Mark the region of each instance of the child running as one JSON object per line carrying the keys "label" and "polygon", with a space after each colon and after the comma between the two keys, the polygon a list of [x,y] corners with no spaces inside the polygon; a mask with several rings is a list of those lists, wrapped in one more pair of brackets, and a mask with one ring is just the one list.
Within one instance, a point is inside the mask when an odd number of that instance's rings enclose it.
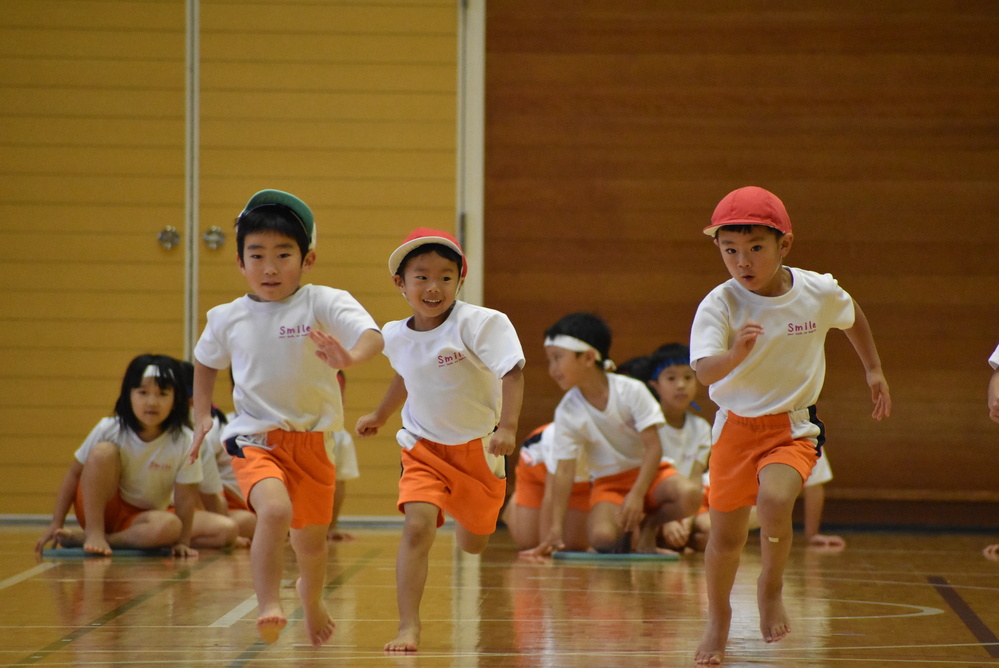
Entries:
{"label": "child running", "polygon": [[793,240],[791,223],[783,204],[772,192],[752,186],[731,191],[718,204],[704,233],[714,238],[731,279],[712,290],[699,305],[693,322],[690,347],[692,366],[719,408],[713,429],[710,500],[711,531],[705,557],[709,619],[694,659],[699,664],[720,664],[724,656],[732,615],[729,599],[747,534],[750,508],[756,503],[760,527],[762,572],[756,584],[762,638],[769,643],[781,640],[792,630],[782,599],[783,573],[791,548],[793,504],[816,461],[820,427],[814,409],[825,375],[824,339],[829,328],[843,329],[863,364],[875,407],[872,416],[878,421],[890,414],[891,400],[871,330],[863,311],[831,276],[783,266]]}
{"label": "child running", "polygon": [[[80,447],[60,487],[50,526],[35,546],[38,553],[51,541],[62,547],[82,547],[88,554],[111,555],[115,548],[150,549],[170,546],[174,556],[197,556],[197,548],[217,548],[234,544],[238,532],[235,523],[227,517],[195,510],[202,473],[201,461],[189,461],[192,438],[187,395],[178,361],[165,355],[143,354],[133,359],[126,368],[113,416],[100,420]],[[63,526],[70,507],[74,506],[81,529],[68,529]],[[177,511],[167,510],[174,497]]]}
{"label": "child running", "polygon": [[[558,462],[551,491],[549,531],[529,555],[544,556],[565,548],[563,536],[567,506],[579,456],[585,456],[592,483],[588,521],[589,544],[598,552],[656,552],[656,533],[663,523],[693,515],[700,502],[700,488],[665,462],[657,428],[664,423],[662,411],[646,386],[638,380],[608,371],[614,369],[609,357],[611,330],[601,318],[588,313],[573,313],[562,318],[545,332],[544,346],[549,374],[565,393],[555,412],[554,457]],[[632,532],[638,530],[640,535],[633,546]]]}
{"label": "child running", "polygon": [[[992,354],[988,360],[993,372],[988,386],[987,405],[991,419],[999,424],[999,345]],[[985,547],[983,553],[989,560],[999,561],[999,544],[992,544]]]}
{"label": "child running", "polygon": [[289,533],[300,574],[296,587],[303,608],[307,637],[315,648],[330,640],[335,626],[322,599],[328,550],[326,532],[331,521],[336,471],[327,451],[332,449],[332,434],[343,428],[342,403],[335,370],[361,363],[380,352],[383,342],[374,320],[348,292],[325,286],[301,285],[302,277],[316,262],[314,217],[308,206],[296,196],[277,190],[262,190],[253,196],[236,220],[237,263],[252,292],[208,312],[207,325],[195,349],[194,411],[195,419],[195,451],[212,427],[212,395],[218,371],[231,366],[235,417],[223,428],[223,438],[244,497],[258,518],[251,547],[251,567],[258,604],[257,630],[265,642],[275,642],[288,621],[279,598],[285,546]]}
{"label": "child running", "polygon": [[484,551],[495,528],[506,490],[504,456],[514,452],[523,392],[523,352],[516,332],[504,313],[459,301],[456,297],[468,265],[458,241],[447,232],[417,227],[390,256],[389,268],[393,281],[414,312],[411,317],[384,325],[385,353],[396,373],[376,410],[358,419],[356,432],[361,436],[373,436],[401,406],[403,428],[397,432],[403,470],[399,485],[398,509],[406,516],[397,561],[397,597],[400,619],[397,637],[384,645],[389,652],[416,652],[421,636],[420,604],[427,580],[429,552],[446,511],[456,520],[456,541],[463,551],[476,555]]}

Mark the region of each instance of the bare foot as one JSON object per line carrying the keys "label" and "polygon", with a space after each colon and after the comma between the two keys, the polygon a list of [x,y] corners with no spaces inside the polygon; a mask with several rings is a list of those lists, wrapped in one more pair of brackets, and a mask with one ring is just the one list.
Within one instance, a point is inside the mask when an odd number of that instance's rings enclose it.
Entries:
{"label": "bare foot", "polygon": [[999,561],[999,543],[994,545],[990,545],[983,549],[983,555],[988,559],[995,561]]}
{"label": "bare foot", "polygon": [[287,620],[280,605],[275,605],[265,610],[261,610],[256,623],[257,627],[258,633],[263,641],[269,644],[276,642],[281,632],[287,626]]}
{"label": "bare foot", "polygon": [[763,639],[768,643],[778,642],[788,635],[791,630],[789,620],[783,603],[782,588],[779,583],[776,587],[765,585],[762,579],[758,581],[758,589],[757,594],[760,619],[760,628]]}
{"label": "bare foot", "polygon": [[395,639],[385,644],[384,650],[388,652],[416,652],[420,636],[420,626],[404,628],[400,626],[399,633]]}
{"label": "bare foot", "polygon": [[834,535],[829,535],[815,534],[808,539],[808,547],[817,548],[827,551],[838,551],[845,549],[846,545],[845,541],[842,537]]}
{"label": "bare foot", "polygon": [[330,617],[321,596],[322,592],[318,592],[319,596],[309,595],[303,589],[302,581],[300,577],[295,584],[303,607],[304,617],[308,637],[313,647],[318,647],[326,643],[332,636],[336,625]]}
{"label": "bare foot", "polygon": [[332,528],[327,535],[327,540],[330,542],[347,542],[354,541],[356,537],[352,534],[346,533]]}
{"label": "bare foot", "polygon": [[89,536],[81,529],[69,529],[63,528],[57,530],[54,537],[57,545],[68,548],[79,547],[83,547],[84,552],[94,554],[98,554],[108,556],[112,555],[112,550],[103,534],[99,535]]}
{"label": "bare foot", "polygon": [[246,549],[250,548],[251,544],[251,539],[247,537],[238,536],[233,544],[233,548],[238,549]]}
{"label": "bare foot", "polygon": [[728,637],[731,618],[731,608],[717,619],[710,619],[705,629],[699,646],[695,655],[695,663],[702,665],[720,665],[723,660]]}

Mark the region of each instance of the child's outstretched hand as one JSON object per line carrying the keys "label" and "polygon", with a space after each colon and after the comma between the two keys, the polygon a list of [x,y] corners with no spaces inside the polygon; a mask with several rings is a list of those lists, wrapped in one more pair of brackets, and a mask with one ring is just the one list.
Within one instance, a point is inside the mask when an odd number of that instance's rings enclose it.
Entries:
{"label": "child's outstretched hand", "polygon": [[732,348],[733,353],[738,356],[739,361],[745,358],[752,350],[755,345],[756,341],[764,332],[762,324],[753,321],[748,321],[736,330]]}
{"label": "child's outstretched hand", "polygon": [[644,517],[644,501],[641,495],[629,493],[625,497],[618,511],[618,517],[619,521],[626,532],[630,532],[638,529]]}
{"label": "child's outstretched hand", "polygon": [[871,371],[867,373],[867,380],[868,384],[871,389],[872,400],[875,404],[875,408],[872,414],[873,418],[879,421],[890,415],[891,405],[891,399],[887,382],[882,372],[878,371]]}
{"label": "child's outstretched hand", "polygon": [[350,351],[342,346],[334,337],[327,333],[313,328],[309,333],[309,337],[317,346],[316,355],[329,366],[336,369],[345,369],[353,365],[354,361],[353,357]]}

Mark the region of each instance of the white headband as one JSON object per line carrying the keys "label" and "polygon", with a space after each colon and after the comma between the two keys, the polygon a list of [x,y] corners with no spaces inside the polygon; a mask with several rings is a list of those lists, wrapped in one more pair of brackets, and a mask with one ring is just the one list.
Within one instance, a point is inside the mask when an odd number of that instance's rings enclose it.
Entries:
{"label": "white headband", "polygon": [[616,370],[616,365],[609,359],[604,360],[600,352],[594,347],[588,343],[578,338],[563,334],[546,337],[544,342],[544,346],[553,346],[580,353],[590,350],[594,351],[597,360],[605,370],[610,371]]}
{"label": "white headband", "polygon": [[142,376],[142,379],[151,378],[157,378],[161,377],[160,369],[157,365],[149,364],[145,369]]}

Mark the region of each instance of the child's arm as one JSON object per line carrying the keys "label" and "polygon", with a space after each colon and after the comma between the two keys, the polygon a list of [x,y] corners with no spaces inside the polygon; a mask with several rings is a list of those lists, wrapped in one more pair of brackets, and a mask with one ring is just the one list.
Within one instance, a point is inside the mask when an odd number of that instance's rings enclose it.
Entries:
{"label": "child's arm", "polygon": [[988,405],[990,417],[994,421],[999,422],[999,369],[993,373],[989,384],[988,397]]}
{"label": "child's arm", "polygon": [[638,528],[644,516],[644,498],[658,470],[663,454],[661,442],[659,438],[657,424],[644,429],[639,435],[644,447],[642,462],[636,481],[626,496],[618,512],[618,519],[626,532],[632,531]]}
{"label": "child's arm", "polygon": [[182,524],[181,534],[171,551],[174,556],[197,556],[197,551],[190,547],[193,525],[194,514],[199,494],[196,484],[178,484],[174,486],[175,511]]}
{"label": "child's arm", "polygon": [[57,531],[63,528],[69,509],[75,500],[76,492],[82,472],[83,465],[74,457],[71,465],[65,476],[58,492],[51,522],[43,536],[36,542],[35,551],[41,553],[47,544],[53,540]]}
{"label": "child's arm", "polygon": [[403,377],[396,373],[391,381],[388,389],[374,412],[360,417],[356,424],[356,433],[362,437],[372,436],[378,433],[379,428],[385,424],[390,416],[404,404],[408,395]]}
{"label": "child's arm", "polygon": [[878,420],[890,416],[891,402],[888,385],[883,373],[880,360],[868,320],[859,305],[854,300],[855,316],[855,324],[844,332],[856,351],[865,368],[867,382],[870,387],[875,408],[871,416]]}
{"label": "child's arm", "polygon": [[726,352],[696,360],[696,366],[695,373],[698,380],[705,385],[710,385],[722,379],[743,362],[752,350],[758,337],[763,334],[763,326],[753,321],[748,321],[736,330],[736,336],[731,348]]}
{"label": "child's arm", "polygon": [[328,365],[333,368],[342,370],[363,362],[381,352],[384,346],[384,340],[380,331],[371,329],[364,331],[351,349],[347,349],[331,335],[313,328],[309,333],[310,338],[317,346],[316,355]]}
{"label": "child's arm", "polygon": [[520,552],[526,556],[547,556],[565,547],[563,539],[564,521],[573,484],[577,465],[576,460],[559,460],[555,474],[551,476],[546,476],[546,482],[542,505],[542,509],[550,509],[550,521],[547,525],[547,532],[541,538],[541,543],[534,548]]}
{"label": "child's arm", "polygon": [[193,400],[193,438],[191,451],[189,455],[189,461],[193,462],[198,459],[200,448],[205,437],[213,426],[213,420],[211,410],[214,387],[217,376],[219,370],[206,366],[195,359],[194,363]]}
{"label": "child's arm", "polygon": [[517,447],[516,435],[523,398],[524,382],[522,370],[518,365],[502,377],[502,408],[498,426],[490,439],[489,450],[492,455],[511,455]]}

